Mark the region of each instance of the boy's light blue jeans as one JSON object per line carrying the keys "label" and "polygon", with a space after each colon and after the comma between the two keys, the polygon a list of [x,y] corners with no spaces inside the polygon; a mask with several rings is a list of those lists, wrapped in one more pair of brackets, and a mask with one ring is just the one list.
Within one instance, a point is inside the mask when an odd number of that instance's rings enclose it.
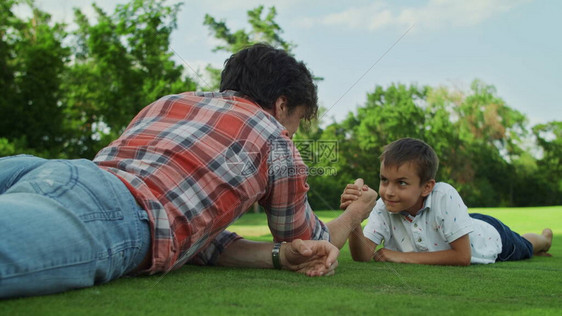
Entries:
{"label": "boy's light blue jeans", "polygon": [[131,272],[141,263],[150,246],[150,233],[146,211],[140,208],[127,188],[116,176],[99,168],[89,160],[47,160],[30,156],[0,157],[0,298],[47,294],[85,287],[110,281]]}

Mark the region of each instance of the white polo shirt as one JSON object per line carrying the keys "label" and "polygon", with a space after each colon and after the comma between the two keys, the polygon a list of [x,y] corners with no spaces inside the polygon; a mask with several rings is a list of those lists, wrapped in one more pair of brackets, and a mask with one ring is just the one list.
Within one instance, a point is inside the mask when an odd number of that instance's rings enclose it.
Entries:
{"label": "white polo shirt", "polygon": [[502,246],[500,235],[494,227],[483,221],[471,218],[467,212],[467,208],[457,191],[448,183],[438,182],[425,200],[423,208],[414,217],[405,212],[395,213],[388,212],[381,198],[378,200],[368,219],[368,222],[364,229],[364,235],[378,245],[384,241],[385,248],[402,252],[430,252],[451,249],[450,243],[468,233],[471,245],[471,263],[493,263],[501,252]]}

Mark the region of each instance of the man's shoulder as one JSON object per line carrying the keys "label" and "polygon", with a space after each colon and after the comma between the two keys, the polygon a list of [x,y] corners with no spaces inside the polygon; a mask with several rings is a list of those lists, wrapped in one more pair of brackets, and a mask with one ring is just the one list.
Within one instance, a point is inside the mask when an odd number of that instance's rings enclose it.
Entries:
{"label": "man's shoulder", "polygon": [[179,93],[166,95],[162,96],[159,100],[189,100],[193,101],[206,103],[219,102],[230,102],[228,103],[236,102],[247,103],[260,107],[250,100],[243,97],[240,93],[230,90],[218,92],[219,91],[187,91]]}

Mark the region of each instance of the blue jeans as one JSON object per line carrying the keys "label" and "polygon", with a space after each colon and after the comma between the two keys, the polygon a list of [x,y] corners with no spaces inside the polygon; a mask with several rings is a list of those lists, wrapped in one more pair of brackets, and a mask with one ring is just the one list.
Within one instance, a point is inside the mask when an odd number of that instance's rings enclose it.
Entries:
{"label": "blue jeans", "polygon": [[126,186],[114,175],[101,169],[89,160],[47,160],[30,156],[0,157],[0,298],[49,294],[104,283],[130,273],[142,262],[150,247],[150,232],[147,213],[139,206]]}
{"label": "blue jeans", "polygon": [[533,246],[529,241],[510,229],[510,228],[500,221],[492,216],[476,213],[469,213],[470,217],[481,220],[493,226],[499,232],[502,243],[502,251],[497,257],[496,261],[513,261],[526,259],[533,257]]}

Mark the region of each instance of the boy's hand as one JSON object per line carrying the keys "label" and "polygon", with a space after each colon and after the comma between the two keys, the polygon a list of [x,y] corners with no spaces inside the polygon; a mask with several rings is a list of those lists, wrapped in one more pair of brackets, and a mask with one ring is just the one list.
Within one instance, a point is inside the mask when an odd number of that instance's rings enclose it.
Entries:
{"label": "boy's hand", "polygon": [[342,196],[342,207],[346,209],[342,214],[335,219],[327,223],[330,233],[331,241],[338,249],[342,248],[348,239],[351,232],[361,225],[361,224],[370,214],[376,202],[377,194],[375,191],[365,186],[362,179],[357,179],[353,185],[354,187],[347,186],[350,188],[345,191],[356,191],[361,187],[361,192],[356,195],[352,193],[353,198],[347,204],[346,192]]}
{"label": "boy's hand", "polygon": [[[349,196],[355,196],[355,199],[348,202],[343,200],[345,199],[346,193],[342,194],[342,202],[341,206],[345,206],[346,211],[351,212],[356,220],[360,223],[368,217],[376,203],[377,196],[378,196],[377,192],[367,186],[363,184],[363,179],[360,178],[354,181],[356,182],[352,185],[356,188],[346,189],[346,191],[355,192],[359,191],[358,195],[357,193],[347,194]],[[361,188],[360,190],[357,188]]]}
{"label": "boy's hand", "polygon": [[341,196],[340,201],[340,209],[344,210],[352,203],[360,199],[365,203],[370,204],[369,213],[375,205],[378,195],[375,190],[371,189],[367,185],[363,183],[363,179],[359,178],[352,184],[348,184],[345,188]]}
{"label": "boy's hand", "polygon": [[[360,178],[356,180],[354,184],[348,184],[344,190],[341,196],[340,201],[340,209],[344,210],[353,202],[357,200],[362,196],[364,192],[369,192],[369,187],[363,183],[363,179]],[[375,195],[374,199],[376,200],[377,194],[374,190],[371,190]]]}
{"label": "boy's hand", "polygon": [[384,248],[380,248],[382,249],[377,250],[374,255],[374,260],[378,262],[391,262],[398,263],[402,262],[400,257],[403,253]]}

